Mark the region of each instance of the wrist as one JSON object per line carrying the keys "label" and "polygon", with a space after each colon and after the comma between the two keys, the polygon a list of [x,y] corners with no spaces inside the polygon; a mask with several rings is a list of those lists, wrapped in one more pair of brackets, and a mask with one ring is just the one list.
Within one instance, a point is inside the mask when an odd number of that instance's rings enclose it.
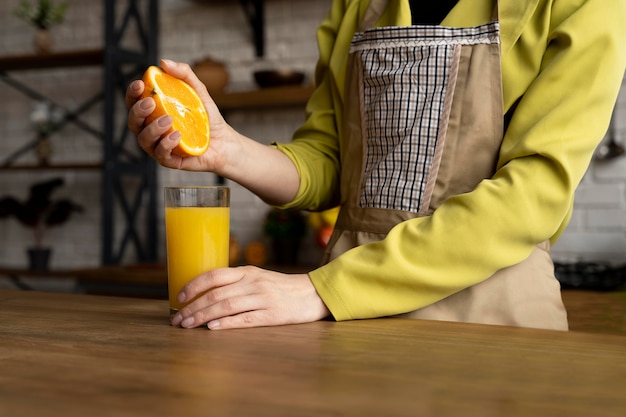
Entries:
{"label": "wrist", "polygon": [[245,181],[246,172],[250,169],[250,163],[249,158],[250,149],[256,142],[242,135],[233,129],[231,127],[228,136],[229,140],[221,141],[222,149],[220,150],[221,160],[216,164],[214,172],[219,175],[241,184]]}

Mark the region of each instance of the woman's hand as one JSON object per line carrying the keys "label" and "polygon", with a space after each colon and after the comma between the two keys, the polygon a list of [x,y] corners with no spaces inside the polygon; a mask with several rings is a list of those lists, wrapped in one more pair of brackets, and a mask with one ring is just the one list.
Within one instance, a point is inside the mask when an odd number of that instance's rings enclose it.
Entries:
{"label": "woman's hand", "polygon": [[170,116],[163,116],[147,126],[144,125],[146,118],[155,110],[155,101],[149,97],[140,99],[144,89],[144,83],[140,80],[133,81],[126,90],[125,104],[129,107],[128,128],[137,135],[139,146],[162,165],[166,167],[194,171],[202,171],[219,172],[225,163],[227,153],[226,146],[230,139],[233,144],[238,135],[224,120],[204,85],[193,72],[190,66],[184,63],[178,63],[168,60],[162,60],[160,64],[162,69],[169,74],[186,82],[198,93],[209,115],[211,144],[208,151],[202,156],[182,158],[171,153],[180,140],[180,132],[174,131],[164,135],[172,126],[172,120]]}
{"label": "woman's hand", "polygon": [[304,274],[284,274],[251,266],[231,268],[221,268],[204,273],[187,284],[180,292],[178,298],[179,303],[194,300],[179,311],[172,319],[172,325],[187,328],[193,328],[206,324],[211,329],[222,329],[267,326],[301,323],[316,321],[327,317],[330,313],[316,291],[308,276]]}
{"label": "woman's hand", "polygon": [[165,134],[172,126],[172,118],[166,114],[146,126],[144,122],[157,106],[151,97],[140,99],[145,86],[141,80],[133,81],[126,90],[125,102],[129,109],[128,128],[137,135],[139,146],[164,167],[193,171],[212,172],[234,181],[247,188],[269,204],[282,205],[292,200],[298,191],[300,179],[295,166],[287,156],[280,151],[240,134],[226,123],[203,83],[198,79],[188,64],[162,60],[160,64],[164,71],[186,82],[198,93],[209,115],[210,127],[210,144],[208,149],[203,155],[183,158],[172,154],[180,139],[180,132],[176,131]]}

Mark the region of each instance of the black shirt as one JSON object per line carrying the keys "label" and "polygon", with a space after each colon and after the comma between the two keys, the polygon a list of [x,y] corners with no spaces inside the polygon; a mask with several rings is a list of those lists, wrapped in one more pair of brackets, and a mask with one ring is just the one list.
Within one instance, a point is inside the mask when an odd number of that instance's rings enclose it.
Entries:
{"label": "black shirt", "polygon": [[412,16],[412,24],[415,25],[419,24],[422,25],[439,25],[456,4],[459,0],[410,0],[410,4]]}

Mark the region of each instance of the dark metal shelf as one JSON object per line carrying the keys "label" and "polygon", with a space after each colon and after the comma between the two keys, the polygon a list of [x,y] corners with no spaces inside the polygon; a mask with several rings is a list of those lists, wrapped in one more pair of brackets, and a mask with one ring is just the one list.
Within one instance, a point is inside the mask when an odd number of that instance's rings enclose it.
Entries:
{"label": "dark metal shelf", "polygon": [[246,16],[252,32],[256,55],[258,57],[263,57],[265,53],[265,31],[264,4],[264,0],[239,0]]}
{"label": "dark metal shelf", "polygon": [[[252,40],[254,43],[255,53],[257,57],[263,57],[265,53],[265,13],[264,0],[239,0],[240,5],[244,13],[251,30]],[[203,0],[204,3],[210,3],[211,1],[207,0]]]}

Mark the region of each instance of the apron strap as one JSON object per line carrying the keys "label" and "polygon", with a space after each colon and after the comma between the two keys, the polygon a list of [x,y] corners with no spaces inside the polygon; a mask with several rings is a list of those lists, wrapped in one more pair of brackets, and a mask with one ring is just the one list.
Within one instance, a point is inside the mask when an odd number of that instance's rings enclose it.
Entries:
{"label": "apron strap", "polygon": [[492,20],[495,21],[499,21],[499,15],[498,0],[495,0],[494,5],[492,16]]}
{"label": "apron strap", "polygon": [[362,32],[374,26],[384,11],[388,4],[389,0],[371,0],[368,8],[366,11],[363,19],[360,26],[359,31]]}

